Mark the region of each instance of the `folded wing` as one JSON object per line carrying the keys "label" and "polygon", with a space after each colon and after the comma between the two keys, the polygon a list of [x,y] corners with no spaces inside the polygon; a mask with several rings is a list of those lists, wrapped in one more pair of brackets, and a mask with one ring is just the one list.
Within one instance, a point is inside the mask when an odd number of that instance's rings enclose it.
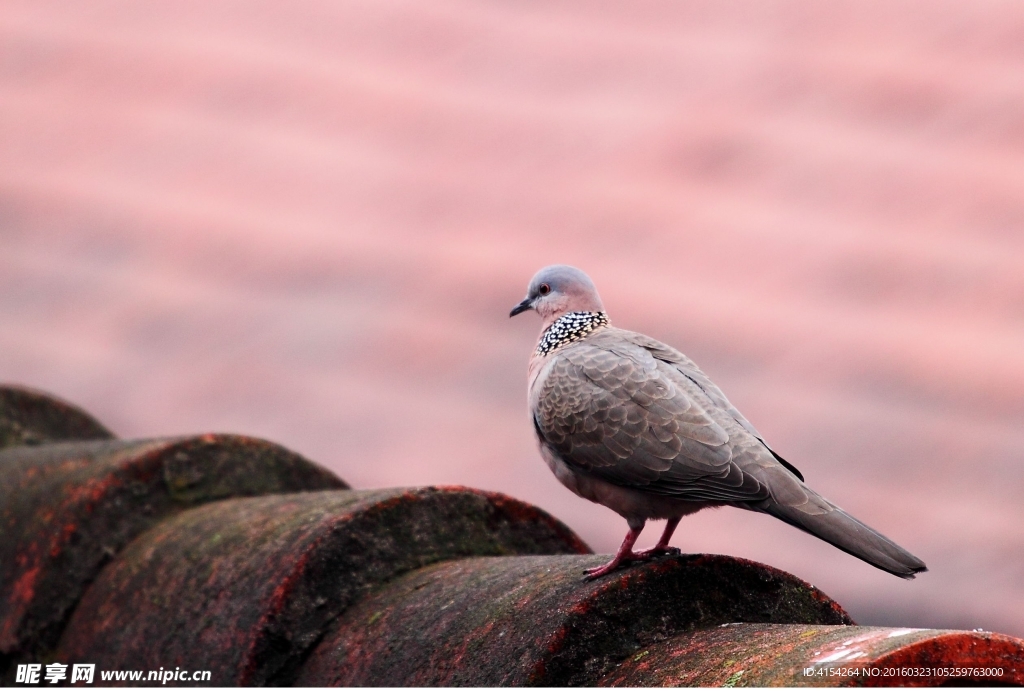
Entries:
{"label": "folded wing", "polygon": [[580,470],[617,485],[692,501],[751,502],[769,498],[769,490],[751,474],[752,468],[776,464],[769,451],[752,434],[714,410],[713,403],[666,365],[641,346],[620,342],[610,346],[595,338],[559,353],[542,385],[534,416],[539,434],[566,462]]}

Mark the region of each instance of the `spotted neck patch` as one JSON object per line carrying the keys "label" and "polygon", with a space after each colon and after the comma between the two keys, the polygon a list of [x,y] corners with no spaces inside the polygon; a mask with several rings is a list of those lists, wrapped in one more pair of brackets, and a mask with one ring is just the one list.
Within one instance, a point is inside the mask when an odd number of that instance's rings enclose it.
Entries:
{"label": "spotted neck patch", "polygon": [[581,339],[599,327],[610,325],[605,312],[588,312],[582,311],[567,313],[558,318],[542,335],[538,344],[536,352],[538,356],[544,356],[565,345]]}

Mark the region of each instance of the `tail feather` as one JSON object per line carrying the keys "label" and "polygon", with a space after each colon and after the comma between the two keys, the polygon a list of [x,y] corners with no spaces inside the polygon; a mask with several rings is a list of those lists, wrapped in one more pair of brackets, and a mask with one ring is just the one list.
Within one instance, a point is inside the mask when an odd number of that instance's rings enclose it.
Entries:
{"label": "tail feather", "polygon": [[[767,513],[885,571],[906,579],[913,579],[917,573],[927,571],[926,565],[919,559],[892,541],[817,495],[823,501],[815,510],[825,510],[820,513],[810,513],[801,509],[771,500],[759,505],[756,509]],[[804,491],[810,494],[814,492],[804,486]]]}

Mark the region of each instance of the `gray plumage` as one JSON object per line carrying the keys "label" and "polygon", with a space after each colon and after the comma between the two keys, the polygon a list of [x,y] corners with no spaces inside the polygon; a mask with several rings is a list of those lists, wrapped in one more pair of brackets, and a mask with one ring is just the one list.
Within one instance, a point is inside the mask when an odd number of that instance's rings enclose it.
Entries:
{"label": "gray plumage", "polygon": [[[692,361],[675,349],[643,335],[610,326],[593,282],[579,269],[560,265],[543,269],[532,279],[527,298],[513,310],[512,316],[533,308],[544,320],[544,329],[529,367],[529,399],[531,415],[543,456],[560,481],[578,495],[611,508],[626,519],[631,529],[613,561],[590,573],[596,578],[627,562],[669,552],[668,542],[679,518],[707,507],[727,505],[768,513],[888,572],[908,579],[927,568],[920,560],[849,515],[806,486],[799,472],[771,450],[757,431]],[[670,520],[657,547],[645,553],[632,553],[632,546],[648,518]]]}

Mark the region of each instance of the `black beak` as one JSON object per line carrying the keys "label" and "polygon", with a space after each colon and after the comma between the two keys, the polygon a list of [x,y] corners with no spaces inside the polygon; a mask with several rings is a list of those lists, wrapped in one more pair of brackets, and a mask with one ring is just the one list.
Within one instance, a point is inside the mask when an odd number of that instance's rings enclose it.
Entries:
{"label": "black beak", "polygon": [[532,307],[532,298],[526,298],[512,309],[510,313],[510,318],[528,310]]}

